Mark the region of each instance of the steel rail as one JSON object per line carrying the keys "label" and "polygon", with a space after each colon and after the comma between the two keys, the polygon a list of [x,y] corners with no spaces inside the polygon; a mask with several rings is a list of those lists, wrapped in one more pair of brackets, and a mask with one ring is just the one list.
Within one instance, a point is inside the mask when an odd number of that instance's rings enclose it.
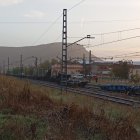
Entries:
{"label": "steel rail", "polygon": [[[95,90],[95,91],[84,88],[72,88],[68,87],[67,90],[68,92],[75,93],[87,96],[98,98],[103,100],[107,100],[113,102],[125,105],[130,106],[137,108],[140,108],[140,102],[132,99],[127,99],[123,98],[110,95],[106,95],[105,92],[99,90]],[[48,87],[57,89],[61,90],[61,87],[58,85],[53,83],[47,82],[37,81],[31,80],[31,82],[39,85]],[[65,86],[64,89],[62,90],[65,90]]]}

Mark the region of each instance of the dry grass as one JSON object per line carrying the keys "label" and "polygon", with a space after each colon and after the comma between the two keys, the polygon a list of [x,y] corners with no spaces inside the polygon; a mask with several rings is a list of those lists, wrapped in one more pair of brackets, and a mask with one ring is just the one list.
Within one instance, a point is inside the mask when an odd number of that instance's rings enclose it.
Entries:
{"label": "dry grass", "polygon": [[140,119],[137,118],[139,114],[135,115],[140,112],[137,110],[135,114],[127,113],[127,115],[121,114],[119,107],[126,112],[129,111],[134,111],[130,108],[126,108],[122,109],[121,106],[115,105],[92,98],[87,97],[74,94],[62,94],[58,91],[47,88],[31,85],[27,80],[26,82],[17,80],[17,79],[0,76],[0,135],[0,139],[5,140],[21,140],[34,140],[38,139],[41,140],[45,139],[48,140],[136,140],[140,138],[135,128],[135,125]]}

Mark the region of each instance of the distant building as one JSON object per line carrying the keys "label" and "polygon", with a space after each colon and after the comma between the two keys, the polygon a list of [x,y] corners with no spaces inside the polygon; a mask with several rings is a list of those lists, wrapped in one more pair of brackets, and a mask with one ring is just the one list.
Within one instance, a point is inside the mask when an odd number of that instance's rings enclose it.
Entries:
{"label": "distant building", "polygon": [[[84,72],[83,71],[83,66],[80,64],[68,64],[67,67],[67,73],[70,74],[76,74]],[[54,76],[58,75],[61,71],[61,65],[59,64],[54,64],[56,65],[52,65],[51,70],[51,75]]]}
{"label": "distant building", "polygon": [[133,68],[131,68],[129,76],[130,74],[130,76],[133,75],[139,75],[140,77],[140,65],[133,65]]}
{"label": "distant building", "polygon": [[[90,74],[102,76],[110,76],[110,74],[112,67],[112,63],[102,62],[95,62],[90,65],[88,64],[85,65],[85,70],[82,64],[68,64],[67,67],[67,73],[70,74],[75,74],[84,73],[85,71],[86,75]],[[51,70],[51,75],[54,76],[58,75],[61,71],[61,65],[59,64],[54,64],[56,65],[52,65]]]}
{"label": "distant building", "polygon": [[90,65],[88,63],[88,66],[90,70],[89,70],[91,74],[103,76],[110,76],[111,71],[112,67],[112,64],[114,63],[106,62],[95,62]]}

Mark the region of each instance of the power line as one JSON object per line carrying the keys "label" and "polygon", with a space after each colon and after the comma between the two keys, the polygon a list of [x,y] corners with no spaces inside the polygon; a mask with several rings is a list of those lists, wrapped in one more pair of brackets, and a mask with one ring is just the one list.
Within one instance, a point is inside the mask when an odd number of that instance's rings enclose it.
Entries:
{"label": "power line", "polygon": [[[37,40],[32,43],[32,45],[36,44],[39,40],[40,41],[41,38],[53,27],[62,16],[64,14],[61,14],[51,25],[47,28],[48,29],[44,31],[46,32],[43,32]],[[79,5],[86,0],[81,0],[81,1],[70,8],[67,10],[70,11]]]}
{"label": "power line", "polygon": [[83,38],[81,37],[67,37],[70,38]]}
{"label": "power line", "polygon": [[59,34],[57,38],[56,39],[55,38],[53,42],[55,42],[59,40],[62,35],[63,34]]}
{"label": "power line", "polygon": [[39,18],[43,19],[45,18],[45,19],[48,17],[32,17],[20,16],[22,17],[18,16],[19,17],[12,16],[14,17],[10,16],[7,16],[3,17],[5,16],[0,16],[0,19],[4,18],[3,19],[9,18],[8,19],[12,18],[19,19],[17,18],[21,19],[25,18],[24,19],[26,18],[27,19],[41,19]]}
{"label": "power line", "polygon": [[78,6],[85,1],[87,0],[82,0],[67,10],[70,11],[76,7]]}
{"label": "power line", "polygon": [[9,66],[15,66],[15,65],[20,63],[20,61],[15,61],[11,63],[10,62]]}
{"label": "power line", "polygon": [[[116,55],[110,56],[105,56],[104,58],[111,58],[109,59],[119,58],[130,57],[134,56],[132,57],[137,56],[135,57],[140,56],[140,53],[139,55],[140,52],[132,52],[133,53],[128,53]],[[97,57],[99,58],[103,58],[104,57]]]}
{"label": "power line", "polygon": [[120,33],[128,31],[137,30],[139,30],[140,28],[130,28],[132,29],[128,29],[120,30],[112,32],[108,32],[96,34],[90,34],[93,35],[104,35],[108,34],[119,33],[120,31]]}
{"label": "power line", "polygon": [[[98,33],[90,34],[93,35],[105,35],[109,34],[120,33],[128,31],[136,30],[140,30],[140,28],[132,28],[128,29],[121,30],[110,32]],[[70,36],[67,38],[81,38],[83,37],[78,37]]]}
{"label": "power line", "polygon": [[[53,22],[45,21],[3,21],[5,22],[0,22],[0,24],[53,24]],[[56,22],[57,24],[61,24],[61,22]]]}
{"label": "power line", "polygon": [[[111,22],[127,22],[140,21],[140,19],[135,19],[125,20],[119,19],[121,20],[84,20],[84,24],[98,23],[102,23]],[[72,22],[69,23],[77,24],[81,23],[81,21],[74,21]]]}
{"label": "power line", "polygon": [[126,56],[122,56],[118,57],[120,56],[116,57],[112,57],[115,58],[123,58],[132,57],[130,58],[140,57],[140,55],[130,55]]}
{"label": "power line", "polygon": [[[125,39],[116,40],[109,42],[107,42],[103,43],[90,46],[88,45],[89,46],[85,45],[85,46],[84,49],[85,48],[89,48],[99,46],[110,44],[123,41],[132,39],[140,37],[140,36],[133,36],[135,37],[123,38]],[[70,50],[70,52],[75,52],[80,50],[84,48],[81,48],[79,48],[75,50]],[[80,45],[83,46],[84,46],[84,45]]]}
{"label": "power line", "polygon": [[129,55],[133,55],[131,54],[135,55],[133,54],[139,54],[140,52],[131,52],[133,53],[129,53],[116,55],[114,57],[122,56]]}
{"label": "power line", "polygon": [[118,42],[132,39],[137,38],[139,38],[140,36],[136,36],[132,37],[121,39],[108,42],[98,44],[91,46],[84,46],[87,48],[99,46],[104,45],[110,44]]}
{"label": "power line", "polygon": [[[67,10],[70,11],[73,9],[78,6],[86,0],[82,0]],[[57,37],[55,41],[59,39],[61,35],[59,35],[58,38]],[[59,51],[58,55],[58,57],[60,53]]]}
{"label": "power line", "polygon": [[[84,48],[87,48],[99,46],[113,43],[122,41],[131,39],[139,37],[140,36],[136,36],[134,37],[133,37],[122,39],[117,40],[109,42],[98,44],[93,46],[89,46],[89,44],[85,45],[87,44],[84,45],[83,43],[82,46],[87,46]],[[120,33],[128,31],[137,30],[139,30],[140,28],[131,28],[131,29],[117,30],[119,31],[109,32],[97,34],[90,34],[93,35],[103,35],[116,33]],[[70,38],[82,38],[80,37],[67,37]],[[83,49],[82,48],[78,49],[73,51],[76,51]]]}
{"label": "power line", "polygon": [[[0,24],[49,24],[54,22],[52,21],[2,21],[4,22],[0,22]],[[84,24],[89,24],[95,22],[127,22],[132,21],[130,22],[135,21],[140,21],[140,19],[133,19],[129,20],[96,20],[86,21],[85,19]],[[78,24],[82,22],[80,21],[71,21],[73,22],[69,22],[69,24]],[[62,24],[62,22],[55,22],[58,24]]]}
{"label": "power line", "polygon": [[29,56],[31,57],[27,57],[23,59],[23,63],[25,61],[33,58],[33,56]]}
{"label": "power line", "polygon": [[49,32],[49,31],[56,23],[62,16],[62,13],[51,25],[46,29],[48,30],[46,30],[41,34],[37,40],[32,43],[32,45],[36,44],[39,40],[40,41],[41,38],[48,32]]}

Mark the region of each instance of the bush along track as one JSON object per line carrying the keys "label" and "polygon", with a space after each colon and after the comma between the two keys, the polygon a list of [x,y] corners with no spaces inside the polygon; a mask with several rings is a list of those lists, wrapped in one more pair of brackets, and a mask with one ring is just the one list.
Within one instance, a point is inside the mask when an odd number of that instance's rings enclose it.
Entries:
{"label": "bush along track", "polygon": [[70,104],[62,103],[64,102],[52,99],[48,96],[47,92],[51,92],[51,90],[47,90],[45,91],[34,86],[30,85],[30,83],[21,81],[14,79],[0,76],[0,139],[3,140],[95,140],[137,140],[140,138],[134,126],[133,120],[130,116],[124,117],[118,117],[114,119],[107,117],[103,109],[98,110],[98,113],[95,113],[96,111],[86,107],[82,108],[75,104],[74,103]]}

